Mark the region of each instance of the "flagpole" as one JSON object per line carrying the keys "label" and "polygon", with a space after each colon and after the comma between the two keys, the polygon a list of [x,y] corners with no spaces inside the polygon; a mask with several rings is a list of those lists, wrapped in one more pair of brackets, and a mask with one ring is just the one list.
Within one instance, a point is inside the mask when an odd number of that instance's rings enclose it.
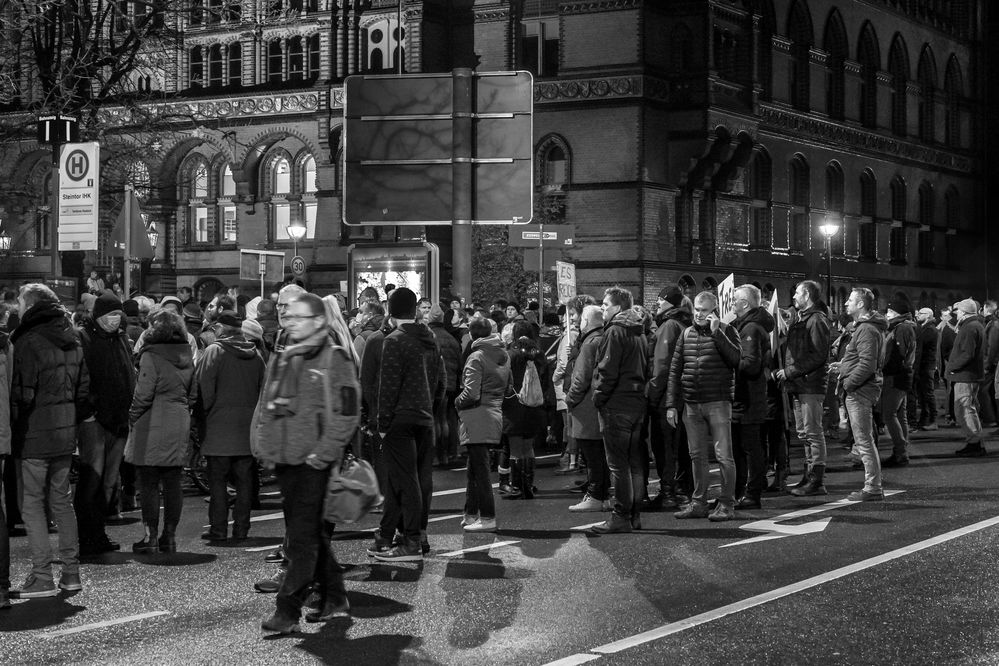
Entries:
{"label": "flagpole", "polygon": [[124,211],[124,251],[123,264],[124,268],[123,275],[123,292],[126,299],[130,297],[130,267],[131,245],[131,210],[132,188],[131,184],[125,184]]}

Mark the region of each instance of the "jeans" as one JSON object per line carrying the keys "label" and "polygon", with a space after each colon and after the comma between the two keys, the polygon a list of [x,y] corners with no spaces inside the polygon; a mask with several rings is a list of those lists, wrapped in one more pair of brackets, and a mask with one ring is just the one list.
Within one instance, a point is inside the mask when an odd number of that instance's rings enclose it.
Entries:
{"label": "jeans", "polygon": [[459,427],[457,413],[453,403],[459,392],[457,391],[448,391],[445,399],[438,405],[434,415],[436,432],[436,453],[438,461],[443,463],[457,454]]}
{"label": "jeans", "polygon": [[39,580],[52,581],[52,550],[49,538],[46,502],[58,529],[59,556],[62,561],[64,573],[79,574],[79,556],[77,524],[72,502],[72,493],[69,479],[71,454],[51,458],[39,459],[26,458],[18,461],[18,481],[20,493],[21,514],[25,525],[32,558],[32,572]]}
{"label": "jeans", "polygon": [[735,480],[736,472],[732,449],[731,423],[732,403],[727,401],[715,401],[704,403],[688,403],[684,405],[683,418],[687,433],[694,478],[694,487],[691,501],[702,505],[706,505],[709,485],[709,446],[713,445],[720,469],[721,477],[721,491],[718,499],[719,503],[730,507],[734,505]]}
{"label": "jeans", "polygon": [[766,487],[766,461],[761,438],[762,424],[732,423],[733,453],[736,471],[735,480],[735,495],[759,499]]}
{"label": "jeans", "polygon": [[149,528],[151,534],[157,529],[159,522],[161,487],[162,494],[164,534],[174,534],[180,519],[183,507],[183,498],[181,485],[182,467],[162,466],[136,466],[140,489],[142,522]]}
{"label": "jeans", "polygon": [[119,477],[118,469],[121,463],[126,438],[117,437],[96,421],[89,421],[80,424],[78,429],[79,477],[76,487],[74,502],[77,515],[79,533],[81,541],[95,543],[105,538],[105,517],[108,512],[108,505]]}
{"label": "jeans", "polygon": [[789,470],[789,455],[787,438],[785,432],[785,425],[782,411],[778,418],[766,420],[761,429],[761,446],[767,453],[767,460],[774,464],[776,471]]}
{"label": "jeans", "polygon": [[881,466],[874,433],[873,410],[874,401],[848,392],[845,401],[854,438],[854,447],[860,456],[865,469],[865,477],[864,490],[870,492],[881,492],[882,488]]}
{"label": "jeans", "polygon": [[276,465],[275,472],[281,493],[285,527],[284,551],[288,569],[277,593],[276,608],[280,616],[297,621],[314,582],[318,584],[319,592],[324,601],[343,600],[346,595],[342,573],[331,548],[331,532],[323,519],[324,502],[330,469],[317,470],[305,464],[299,465]]}
{"label": "jeans", "polygon": [[893,457],[904,459],[908,458],[907,448],[909,443],[908,428],[906,414],[906,407],[907,391],[895,388],[891,377],[886,377],[881,396],[881,413],[887,430],[891,438],[893,446]]}
{"label": "jeans", "polygon": [[495,504],[492,490],[489,463],[489,444],[484,444],[466,444],[467,460],[466,476],[467,480],[466,501],[464,511],[466,515],[477,515],[482,519],[495,519]]}
{"label": "jeans", "polygon": [[245,538],[249,530],[252,496],[252,472],[255,462],[253,456],[206,456],[210,491],[209,516],[210,530],[213,535],[223,538],[227,535],[228,503],[227,481],[231,476],[236,492],[235,502],[233,510],[233,526],[232,533],[234,538]]}
{"label": "jeans", "polygon": [[983,438],[982,427],[978,412],[979,402],[979,383],[953,382],[953,388],[956,420],[962,429],[967,443],[972,444],[980,444]]}
{"label": "jeans", "polygon": [[599,410],[598,415],[599,425],[605,448],[605,457],[615,491],[614,515],[621,519],[628,520],[638,513],[640,503],[645,494],[643,467],[643,457],[648,455],[640,435],[646,414],[613,410],[604,408]]}
{"label": "jeans", "polygon": [[663,415],[655,409],[650,419],[650,444],[660,482],[660,491],[671,491],[689,495],[692,483],[690,476],[691,465],[683,420],[679,421],[676,427],[671,426]]}
{"label": "jeans", "polygon": [[[9,590],[11,586],[10,583],[10,546],[8,529],[4,509],[0,505],[0,590]],[[6,456],[0,456],[0,468],[5,468],[12,464],[11,459]],[[0,474],[0,492],[3,488],[3,476]]]}
{"label": "jeans", "polygon": [[924,425],[935,424],[937,417],[937,408],[934,387],[933,377],[930,375],[918,374],[915,379],[915,391],[919,413],[919,424]]}
{"label": "jeans", "polygon": [[603,440],[599,439],[589,439],[575,438],[575,442],[579,447],[587,462],[587,480],[586,491],[592,498],[602,501],[608,499],[609,481],[610,475]]}
{"label": "jeans", "polygon": [[796,429],[799,440],[805,443],[805,459],[807,467],[816,466],[826,466],[826,446],[824,432],[822,427],[823,417],[823,404],[824,394],[795,394],[793,398],[793,409]]}
{"label": "jeans", "polygon": [[385,463],[387,484],[384,494],[385,506],[380,525],[380,532],[383,539],[391,540],[401,520],[402,530],[407,546],[419,548],[421,530],[425,530],[428,522],[432,491],[432,460],[434,445],[434,427],[411,424],[393,424],[385,435],[382,452]]}

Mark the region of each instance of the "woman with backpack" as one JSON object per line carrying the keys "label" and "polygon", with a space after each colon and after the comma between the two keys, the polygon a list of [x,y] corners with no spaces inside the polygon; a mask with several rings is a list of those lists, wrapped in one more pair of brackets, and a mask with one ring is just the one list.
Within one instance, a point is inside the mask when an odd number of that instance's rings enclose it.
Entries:
{"label": "woman with backpack", "polygon": [[533,485],[535,465],[534,441],[538,435],[545,432],[547,422],[546,413],[555,406],[555,395],[547,360],[537,341],[535,329],[528,321],[517,321],[514,325],[511,345],[509,351],[514,395],[506,397],[504,408],[504,433],[508,437],[510,449],[510,465],[514,492],[506,495],[506,499],[515,499],[522,496],[526,499],[534,499]]}

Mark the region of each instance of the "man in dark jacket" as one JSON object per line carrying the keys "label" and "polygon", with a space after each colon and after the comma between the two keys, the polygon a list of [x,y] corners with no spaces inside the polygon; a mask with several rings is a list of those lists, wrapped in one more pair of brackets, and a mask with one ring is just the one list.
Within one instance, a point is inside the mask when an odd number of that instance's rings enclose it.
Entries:
{"label": "man in dark jacket", "polygon": [[[732,452],[731,423],[736,371],[741,359],[740,339],[734,327],[726,325],[717,315],[717,297],[713,292],[705,291],[698,294],[694,302],[693,324],[685,330],[678,340],[671,361],[666,403],[668,422],[675,427],[679,420],[679,410],[682,406],[693,470],[694,486],[690,503],[674,515],[679,519],[709,517],[713,521],[725,521],[735,518],[735,465]],[[708,517],[707,496],[709,483],[709,447],[713,443],[721,474],[721,490],[715,511]]]}
{"label": "man in dark jacket", "polygon": [[947,405],[948,412],[946,426],[951,427],[957,427],[954,410],[954,402],[953,383],[947,379],[947,363],[955,342],[957,331],[956,317],[951,305],[947,305],[941,308],[941,321],[938,326],[939,336],[938,348],[939,376],[945,381],[948,394]]}
{"label": "man in dark jacket", "polygon": [[679,509],[678,491],[688,497],[692,487],[690,458],[685,430],[682,421],[675,428],[666,421],[664,401],[667,388],[670,365],[677,340],[685,329],[692,324],[691,303],[677,286],[662,288],[658,296],[658,311],[655,316],[656,328],[653,338],[651,358],[649,363],[648,404],[650,423],[650,446],[654,456],[660,483],[659,493],[650,501],[650,508],[655,510],[664,509],[674,511]]}
{"label": "man in dark jacket", "polygon": [[985,374],[979,396],[979,400],[982,406],[981,415],[983,426],[996,421],[999,413],[995,400],[996,396],[994,378],[999,361],[999,313],[996,300],[986,300],[982,307],[983,320],[985,328]]}
{"label": "man in dark jacket", "polygon": [[906,401],[908,392],[911,388],[914,370],[916,350],[916,329],[911,317],[910,304],[900,299],[894,299],[887,308],[888,331],[886,336],[882,364],[883,384],[880,406],[881,415],[893,443],[893,451],[891,456],[881,461],[882,468],[904,466],[909,464],[908,451],[909,439],[906,412]]}
{"label": "man in dark jacket", "polygon": [[642,457],[647,455],[641,434],[646,408],[646,357],[641,315],[632,309],[633,301],[629,291],[618,286],[606,289],[602,304],[604,325],[593,382],[593,401],[598,411],[598,419],[615,494],[614,508],[610,519],[592,528],[593,532],[599,534],[627,532],[640,528],[640,503],[645,494]]}
{"label": "man in dark jacket", "polygon": [[978,303],[969,298],[954,304],[958,325],[957,335],[947,365],[947,379],[953,383],[954,390],[955,414],[966,438],[966,446],[955,453],[959,456],[970,457],[983,456],[987,454],[982,442],[984,438],[982,425],[978,412],[978,390],[984,378],[985,348],[985,328],[981,318],[978,314]]}
{"label": "man in dark jacket", "polygon": [[[113,497],[118,480],[128,431],[128,415],[136,379],[130,344],[125,329],[123,305],[111,291],[105,291],[96,301],[92,318],[84,324],[80,336],[90,378],[90,401],[95,413],[78,426],[80,466],[74,501],[78,523],[81,556],[90,556],[117,550],[121,547],[107,537],[105,530],[105,517],[111,507],[117,504]],[[134,508],[134,494],[130,505]]]}
{"label": "man in dark jacket", "polygon": [[571,365],[569,386],[565,394],[566,404],[571,416],[570,421],[573,436],[587,462],[587,475],[586,490],[582,501],[569,507],[570,512],[602,511],[607,504],[607,494],[609,487],[609,472],[596,408],[593,402],[593,377],[597,364],[603,329],[603,315],[600,307],[595,305],[585,305],[580,320],[581,333],[577,341],[577,351]]}
{"label": "man in dark jacket", "polygon": [[49,540],[46,506],[58,528],[59,554],[63,567],[58,588],[69,591],[81,590],[77,524],[73,508],[69,476],[72,454],[76,447],[78,423],[91,416],[89,377],[82,347],[56,294],[43,284],[28,284],[21,288],[19,299],[21,322],[10,339],[14,343],[11,394],[11,417],[13,436],[13,452],[18,464],[18,478],[22,496],[22,512],[32,556],[32,568],[21,590],[11,595],[21,598],[57,596],[52,574],[52,549]]}
{"label": "man in dark jacket", "polygon": [[826,445],[823,427],[823,403],[825,398],[831,337],[826,305],[820,301],[820,287],[816,282],[809,280],[798,283],[793,298],[798,318],[789,326],[784,355],[784,367],[776,373],[778,381],[782,381],[792,401],[798,439],[805,443],[805,472],[803,477],[791,487],[792,494],[799,496],[822,495],[826,494],[823,482],[826,460]]}
{"label": "man in dark jacket", "polygon": [[389,315],[399,326],[384,339],[378,378],[376,426],[383,441],[383,452],[386,468],[385,507],[375,545],[390,544],[402,516],[403,543],[374,554],[379,561],[422,561],[424,548],[422,537],[426,530],[432,493],[432,460],[434,444],[434,415],[437,404],[444,399],[446,382],[444,364],[433,333],[425,326],[415,323],[417,299],[410,289],[404,287],[393,290],[388,299]]}
{"label": "man in dark jacket", "polygon": [[932,431],[938,428],[936,421],[937,415],[936,401],[934,393],[934,379],[937,368],[937,348],[939,335],[934,317],[934,311],[930,308],[922,308],[917,313],[917,349],[914,382],[914,387],[918,408],[918,427],[922,430]]}
{"label": "man in dark jacket", "polygon": [[439,404],[435,417],[437,461],[442,465],[451,465],[457,456],[458,436],[458,417],[454,406],[457,395],[461,392],[460,375],[463,369],[461,347],[458,341],[448,331],[444,322],[445,314],[440,305],[434,304],[429,311],[426,321],[437,342],[445,368],[446,384],[446,399]]}
{"label": "man in dark jacket", "polygon": [[775,327],[775,321],[766,308],[760,306],[760,289],[750,283],[735,288],[732,308],[737,318],[731,324],[740,334],[741,356],[736,376],[735,392],[732,410],[732,438],[736,472],[735,479],[735,496],[740,498],[735,507],[741,509],[760,509],[762,493],[766,487],[766,457],[762,446],[761,429],[767,415],[767,372],[771,357],[771,333]]}
{"label": "man in dark jacket", "polygon": [[851,493],[847,498],[853,501],[863,501],[883,498],[881,467],[874,434],[873,407],[880,398],[882,384],[881,361],[883,353],[884,332],[887,328],[887,319],[873,309],[875,295],[867,288],[855,288],[846,303],[847,313],[853,317],[856,323],[854,332],[841,360],[833,370],[838,373],[841,388],[845,393],[845,401],[855,442],[855,447],[863,462],[865,473],[865,482],[862,490]]}

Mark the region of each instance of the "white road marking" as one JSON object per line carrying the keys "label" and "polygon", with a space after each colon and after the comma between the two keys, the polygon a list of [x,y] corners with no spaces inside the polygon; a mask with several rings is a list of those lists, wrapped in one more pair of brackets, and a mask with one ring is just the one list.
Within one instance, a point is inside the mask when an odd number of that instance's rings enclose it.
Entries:
{"label": "white road marking", "polygon": [[602,658],[598,655],[590,654],[575,654],[555,661],[549,662],[544,666],[573,666]]}
{"label": "white road marking", "polygon": [[439,557],[452,557],[467,553],[481,551],[485,551],[504,546],[515,544],[521,541],[501,541],[481,546],[467,548],[440,554]]}
{"label": "white road marking", "polygon": [[[466,488],[458,488],[456,489],[452,489],[434,492],[433,495],[434,497],[458,494],[462,494],[466,492]],[[496,483],[491,486],[494,490],[500,486]]]}
{"label": "white road marking", "polygon": [[255,547],[249,548],[244,549],[244,552],[260,552],[270,550],[274,550],[281,547],[281,544],[271,544],[273,545]]}
{"label": "white road marking", "polygon": [[[255,516],[250,518],[250,523],[283,519],[283,512],[278,512],[276,513],[266,514]],[[229,520],[226,525],[232,525],[234,521]],[[203,528],[210,528],[212,525],[204,525]]]}
{"label": "white road marking", "polygon": [[39,634],[42,638],[51,638],[65,636],[108,627],[117,625],[165,615],[170,615],[171,611],[156,611],[110,620],[82,625],[66,629],[51,632],[47,632]]}
{"label": "white road marking", "polygon": [[458,518],[462,518],[464,514],[452,514],[432,517],[428,519],[428,523],[436,522],[441,521]]}
{"label": "white road marking", "polygon": [[[703,624],[771,602],[918,552],[994,526],[999,525],[999,516],[997,516],[900,548],[751,597],[617,641],[593,648],[587,652],[603,655],[613,654],[699,626]],[[545,666],[563,663],[570,664],[584,662],[560,661],[551,662]],[[582,658],[586,653],[565,658]]]}
{"label": "white road marking", "polygon": [[535,460],[542,460],[556,458],[560,458],[562,454],[549,454],[541,456],[536,456]]}
{"label": "white road marking", "polygon": [[572,527],[571,526],[570,531],[585,531],[597,525],[602,525],[605,521],[600,521],[594,523]]}
{"label": "white road marking", "polygon": [[278,491],[267,491],[269,492],[264,492],[260,493],[261,498],[262,497],[269,497],[280,496],[282,492]]}

